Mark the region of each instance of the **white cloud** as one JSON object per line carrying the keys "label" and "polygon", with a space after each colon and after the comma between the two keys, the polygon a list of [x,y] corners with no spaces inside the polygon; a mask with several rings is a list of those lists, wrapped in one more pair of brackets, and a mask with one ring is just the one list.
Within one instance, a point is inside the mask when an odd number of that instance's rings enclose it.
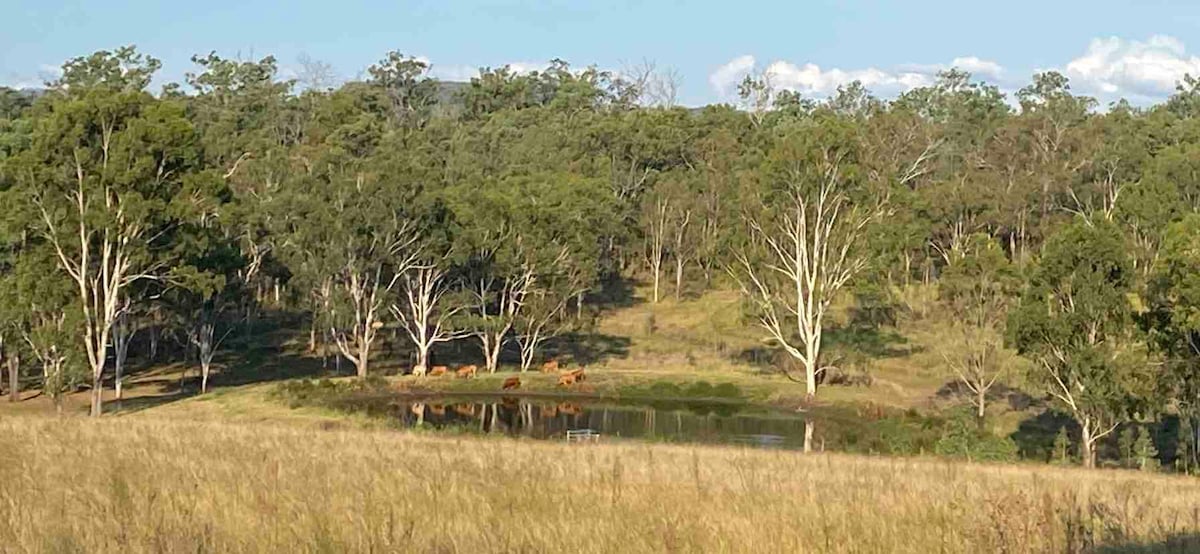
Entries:
{"label": "white cloud", "polygon": [[[810,97],[826,97],[836,92],[837,88],[858,80],[872,92],[890,96],[915,88],[934,84],[938,72],[956,67],[988,79],[998,79],[1004,72],[1003,68],[995,62],[974,57],[960,57],[947,64],[910,64],[893,69],[883,69],[872,67],[857,69],[829,68],[825,69],[814,63],[797,64],[784,60],[773,61],[763,70],[771,79],[773,85],[779,88],[795,91]],[[710,74],[709,81],[716,93],[723,99],[729,99],[733,94],[738,83],[755,69],[757,61],[753,55],[745,55],[734,58]]]}
{"label": "white cloud", "polygon": [[[432,63],[426,58],[421,57],[420,59],[431,66],[430,74],[440,80],[447,81],[466,82],[473,78],[478,76],[482,66],[458,65],[443,65]],[[514,74],[526,74],[536,71],[541,71],[547,67],[548,63],[516,61],[489,67],[496,69],[507,65]]]}
{"label": "white cloud", "polygon": [[950,67],[958,68],[974,75],[991,79],[998,79],[1002,78],[1004,71],[1001,65],[995,62],[978,58],[973,56],[956,58],[950,63]]}
{"label": "white cloud", "polygon": [[519,74],[527,74],[536,71],[541,71],[550,65],[544,62],[524,62],[518,61],[516,62],[511,62],[506,64],[512,72]]}
{"label": "white cloud", "polygon": [[824,70],[816,64],[809,63],[799,67],[787,61],[776,61],[769,65],[766,70],[774,85],[780,88],[795,91],[807,96],[823,97],[835,93],[838,87],[858,80],[868,89],[881,94],[890,95],[933,83],[935,72],[889,71],[873,68],[846,70],[835,68]]}
{"label": "white cloud", "polygon": [[[1174,93],[1176,85],[1187,73],[1200,77],[1200,56],[1189,54],[1181,40],[1167,35],[1155,35],[1143,41],[1116,37],[1098,38],[1091,41],[1084,53],[1060,66],[1046,69],[1061,72],[1069,78],[1075,93],[1098,97],[1102,106],[1121,98],[1143,105],[1162,101]],[[907,64],[891,68],[866,67],[860,68],[823,67],[811,62],[800,64],[785,60],[771,61],[763,70],[778,88],[792,90],[813,98],[823,98],[835,92],[838,87],[857,80],[874,93],[884,96],[894,96],[905,91],[934,83],[938,72],[957,67],[977,77],[996,84],[1009,93],[1030,82],[1032,73],[1018,77],[996,62],[973,56],[961,56],[943,64]],[[753,55],[742,55],[719,67],[710,74],[709,83],[722,101],[733,98],[739,81],[760,66]]]}
{"label": "white cloud", "polygon": [[1184,43],[1173,37],[1155,34],[1146,41],[1128,40],[1117,37],[1099,38],[1092,40],[1085,54],[1068,62],[1062,71],[1071,81],[1072,87],[1076,92],[1096,96],[1104,103],[1124,97],[1136,103],[1147,103],[1160,101],[1174,92],[1176,84],[1187,74],[1200,75],[1200,58],[1187,55]]}
{"label": "white cloud", "polygon": [[742,55],[731,60],[718,68],[710,74],[709,81],[717,94],[723,98],[730,97],[738,84],[753,70],[756,64],[755,56],[749,55]]}

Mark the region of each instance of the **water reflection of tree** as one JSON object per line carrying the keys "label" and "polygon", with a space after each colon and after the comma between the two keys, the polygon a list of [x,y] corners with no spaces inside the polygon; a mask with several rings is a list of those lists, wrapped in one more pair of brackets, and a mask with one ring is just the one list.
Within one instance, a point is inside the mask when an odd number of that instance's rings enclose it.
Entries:
{"label": "water reflection of tree", "polygon": [[[605,404],[583,405],[567,401],[552,403],[545,400],[516,397],[498,397],[493,400],[455,403],[451,400],[430,399],[413,401],[404,406],[401,417],[406,425],[440,428],[464,428],[479,434],[503,434],[541,439],[560,438],[569,430],[591,428],[609,437],[636,438],[690,442],[732,442],[760,446],[800,446],[805,443],[809,451],[823,450],[823,437],[817,437],[815,422],[784,414],[735,414],[740,410],[718,410],[693,406],[681,406],[664,412],[656,406],[616,407]],[[665,417],[663,428],[658,425],[659,415]]]}

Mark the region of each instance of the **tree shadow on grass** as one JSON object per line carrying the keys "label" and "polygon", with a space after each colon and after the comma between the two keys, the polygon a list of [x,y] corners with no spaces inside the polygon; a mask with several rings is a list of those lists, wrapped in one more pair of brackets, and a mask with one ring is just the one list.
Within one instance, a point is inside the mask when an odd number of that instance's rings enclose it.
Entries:
{"label": "tree shadow on grass", "polygon": [[[341,363],[341,372],[337,371],[332,358],[324,360],[320,357],[299,355],[296,351],[307,337],[304,324],[294,319],[285,321],[280,316],[275,319],[261,319],[250,329],[235,328],[215,359],[208,383],[210,393],[223,387],[230,387],[305,377],[309,378],[353,374],[353,365]],[[141,359],[133,359],[125,381],[127,389],[137,394],[119,400],[106,400],[105,411],[126,412],[138,411],[191,397],[200,393],[201,385],[200,368],[193,352],[182,349],[172,357],[187,359],[170,364]],[[106,390],[111,391],[114,385],[111,373],[106,380]]]}
{"label": "tree shadow on grass", "polygon": [[[873,360],[905,356],[919,351],[911,345],[907,339],[893,329],[854,324],[830,328],[823,331],[822,356],[825,364],[845,370],[851,368],[867,368]],[[786,353],[783,349],[760,345],[739,351],[732,356],[733,360],[759,368],[764,373],[775,373],[782,369],[800,371],[799,362]]]}
{"label": "tree shadow on grass", "polygon": [[[989,403],[1006,402],[1012,410],[1019,411],[1030,409],[1043,409],[1047,408],[1047,402],[1043,399],[1035,397],[1020,389],[1009,386],[1003,383],[997,382],[988,390],[986,399]],[[933,395],[940,400],[957,400],[973,399],[974,393],[960,380],[955,379],[945,382]]]}
{"label": "tree shadow on grass", "polygon": [[[219,352],[209,379],[209,394],[219,395],[223,388],[297,379],[345,376],[354,375],[355,366],[341,358],[334,348],[329,348],[327,356],[301,354],[308,341],[307,323],[297,318],[283,319],[262,319],[250,333],[237,328]],[[162,363],[133,359],[125,381],[127,390],[138,390],[120,401],[106,400],[106,411],[128,413],[166,404],[199,395],[201,387],[200,370],[194,354],[181,351],[174,358],[187,357],[185,362]],[[541,359],[557,358],[564,363],[580,365],[595,364],[611,358],[628,356],[630,338],[595,333],[581,332],[556,337],[546,342]],[[373,350],[370,373],[374,375],[404,374],[412,368],[414,358],[412,350],[401,337],[388,337]],[[432,364],[455,367],[470,364],[483,365],[477,340],[466,339],[437,345],[432,354]],[[519,350],[510,343],[501,353],[501,365],[519,365]],[[112,392],[113,384],[111,374],[105,389]]]}
{"label": "tree shadow on grass", "polygon": [[637,297],[635,293],[636,282],[631,279],[614,277],[601,280],[599,288],[586,294],[586,303],[590,306],[598,307],[602,312],[622,308],[630,307],[645,302],[645,300]]}
{"label": "tree shadow on grass", "polygon": [[919,351],[919,348],[912,346],[904,336],[892,329],[855,324],[830,328],[824,331],[822,349],[847,356],[854,354],[871,359],[881,359],[905,356]]}
{"label": "tree shadow on grass", "polygon": [[556,338],[548,343],[544,354],[549,358],[566,358],[578,365],[587,365],[596,364],[614,358],[623,358],[628,356],[631,341],[629,337],[619,336],[597,333],[570,333]]}
{"label": "tree shadow on grass", "polygon": [[1020,422],[1018,429],[1009,436],[1018,447],[1018,452],[1021,458],[1046,461],[1050,459],[1053,453],[1054,443],[1061,429],[1066,428],[1067,432],[1073,443],[1078,441],[1073,437],[1078,437],[1079,427],[1072,417],[1065,413],[1052,409],[1047,409]]}

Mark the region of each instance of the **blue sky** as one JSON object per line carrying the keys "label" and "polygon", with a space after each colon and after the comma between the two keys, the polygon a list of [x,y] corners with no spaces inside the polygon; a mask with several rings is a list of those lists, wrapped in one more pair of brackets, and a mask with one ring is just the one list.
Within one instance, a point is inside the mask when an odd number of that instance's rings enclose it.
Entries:
{"label": "blue sky", "polygon": [[926,83],[938,69],[959,64],[1010,91],[1020,87],[1036,69],[1058,69],[1071,76],[1076,89],[1109,100],[1125,95],[1142,104],[1162,98],[1185,71],[1200,74],[1200,60],[1187,47],[1200,51],[1200,3],[1180,0],[1100,1],[1018,0],[978,3],[939,0],[747,1],[475,1],[328,1],[252,2],[248,0],[140,1],[3,0],[0,4],[0,85],[30,85],[49,77],[66,58],[131,43],[164,61],[163,80],[179,80],[191,68],[190,55],[214,50],[230,58],[275,55],[287,72],[294,69],[301,54],[332,64],[342,78],[352,78],[392,48],[428,59],[441,77],[462,79],[478,67],[511,64],[524,69],[558,56],[576,64],[619,69],[647,58],[682,75],[681,102],[691,105],[730,99],[730,84],[750,70],[767,71],[778,86],[821,98],[846,80],[861,79],[879,94],[888,95]]}

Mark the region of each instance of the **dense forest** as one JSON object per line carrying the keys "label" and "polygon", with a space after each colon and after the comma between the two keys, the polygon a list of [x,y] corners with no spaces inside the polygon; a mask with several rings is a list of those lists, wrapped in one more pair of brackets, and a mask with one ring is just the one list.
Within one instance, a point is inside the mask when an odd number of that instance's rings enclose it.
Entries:
{"label": "dense forest", "polygon": [[445,343],[473,344],[485,372],[507,366],[524,371],[544,360],[543,346],[559,335],[586,327],[596,312],[636,281],[647,287],[650,302],[725,287],[743,291],[746,324],[761,327],[764,342],[795,361],[778,367],[814,395],[832,361],[821,351],[831,312],[850,306],[868,324],[885,325],[912,303],[912,290],[931,290],[954,320],[953,353],[945,360],[982,409],[1005,364],[997,352],[1012,348],[1028,360],[1032,376],[1080,428],[1084,464],[1094,464],[1094,446],[1123,422],[1166,412],[1181,415],[1184,454],[1195,463],[1200,409],[1200,82],[1188,77],[1166,103],[1146,108],[1076,96],[1060,73],[1041,73],[1011,97],[959,70],[942,73],[937,83],[884,100],[853,83],[820,102],[772,87],[768,75],[744,80],[738,106],[677,107],[671,75],[653,70],[613,73],[554,61],[537,73],[485,68],[468,83],[438,83],[421,60],[392,52],[370,68],[364,79],[335,84],[328,67],[311,61],[297,80],[282,79],[275,58],[245,61],[198,55],[184,82],[148,90],[161,63],[128,47],[69,60],[43,92],[0,91],[0,347],[10,391],[31,380],[49,397],[90,386],[93,416],[101,413],[101,390],[110,378],[119,392],[131,343],[153,350],[167,336],[201,369],[203,384],[228,335],[247,329],[268,309],[301,314],[310,351],[330,353],[365,378],[386,341],[400,340],[404,367],[422,376]]}

